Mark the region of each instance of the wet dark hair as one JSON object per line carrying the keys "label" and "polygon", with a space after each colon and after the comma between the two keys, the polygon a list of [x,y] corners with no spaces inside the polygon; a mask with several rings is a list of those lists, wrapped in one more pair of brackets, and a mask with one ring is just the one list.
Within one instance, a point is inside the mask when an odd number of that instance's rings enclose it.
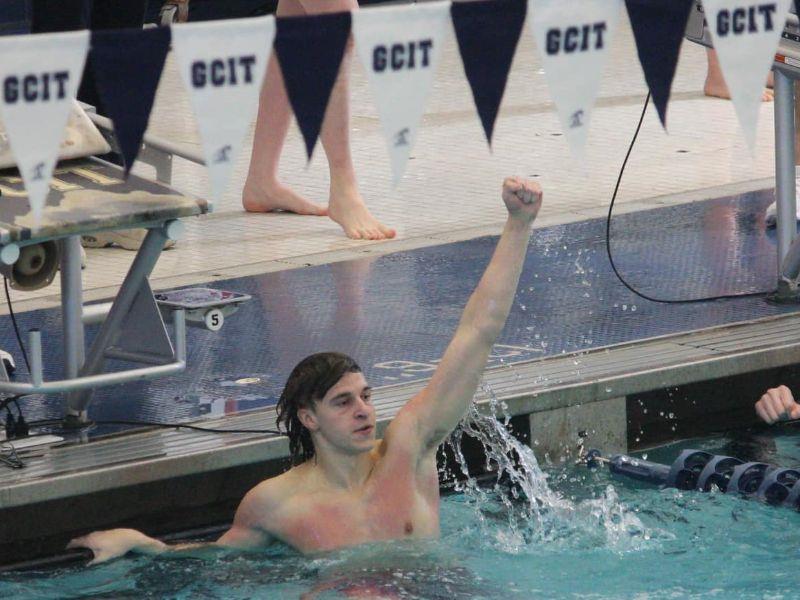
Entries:
{"label": "wet dark hair", "polygon": [[290,452],[293,464],[301,463],[315,456],[315,450],[310,432],[299,420],[297,411],[301,408],[313,409],[313,403],[320,401],[325,395],[345,374],[362,372],[360,366],[350,357],[344,354],[335,352],[324,352],[309,356],[296,365],[288,379],[276,407],[278,427],[284,430],[289,439]]}

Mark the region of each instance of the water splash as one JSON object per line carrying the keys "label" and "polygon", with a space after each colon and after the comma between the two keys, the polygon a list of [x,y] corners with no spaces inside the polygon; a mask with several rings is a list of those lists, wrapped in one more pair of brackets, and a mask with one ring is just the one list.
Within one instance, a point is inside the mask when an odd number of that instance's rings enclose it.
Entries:
{"label": "water splash", "polygon": [[[474,511],[479,539],[494,549],[513,554],[525,553],[544,544],[559,548],[565,546],[601,546],[620,552],[638,549],[652,537],[634,512],[621,503],[613,486],[609,485],[599,497],[577,502],[571,501],[548,485],[548,475],[542,471],[532,450],[512,435],[508,427],[510,420],[507,406],[484,381],[480,386],[489,399],[489,410],[482,414],[473,403],[466,417],[452,434],[447,443],[455,458],[462,477],[454,485]],[[486,459],[484,470],[495,475],[490,484],[480,483],[470,474],[462,445],[464,436],[477,440],[484,448]]]}

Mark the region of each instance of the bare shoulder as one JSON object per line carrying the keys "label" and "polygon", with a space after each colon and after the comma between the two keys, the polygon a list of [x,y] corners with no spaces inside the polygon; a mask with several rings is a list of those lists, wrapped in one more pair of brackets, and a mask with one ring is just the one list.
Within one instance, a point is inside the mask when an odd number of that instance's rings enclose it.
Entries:
{"label": "bare shoulder", "polygon": [[277,476],[264,480],[249,491],[243,499],[237,512],[237,520],[241,519],[246,522],[253,523],[262,523],[271,517],[280,513],[290,502],[292,497],[296,495],[301,487],[302,471],[301,467],[295,467]]}

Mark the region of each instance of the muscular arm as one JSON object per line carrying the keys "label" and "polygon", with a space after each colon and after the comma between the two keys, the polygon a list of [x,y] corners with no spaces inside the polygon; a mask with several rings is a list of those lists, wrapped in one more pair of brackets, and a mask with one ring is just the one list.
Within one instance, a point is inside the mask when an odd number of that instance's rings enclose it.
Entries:
{"label": "muscular arm", "polygon": [[238,508],[231,528],[215,542],[199,543],[190,543],[170,545],[132,529],[118,529],[94,532],[88,535],[71,540],[66,548],[89,548],[95,555],[90,565],[107,561],[124,555],[130,552],[149,555],[161,555],[174,558],[190,556],[200,558],[215,557],[222,551],[228,549],[250,550],[265,547],[274,539],[259,523],[259,516],[262,512],[263,502],[262,484],[246,495]]}
{"label": "muscular arm", "polygon": [[387,442],[400,438],[417,446],[421,455],[430,453],[445,439],[467,412],[482,375],[490,350],[504,326],[514,298],[525,257],[532,224],[541,205],[541,191],[537,184],[510,177],[503,183],[503,199],[509,211],[508,219],[493,256],[482,277],[466,306],[455,334],[429,384],[402,409],[386,432]]}

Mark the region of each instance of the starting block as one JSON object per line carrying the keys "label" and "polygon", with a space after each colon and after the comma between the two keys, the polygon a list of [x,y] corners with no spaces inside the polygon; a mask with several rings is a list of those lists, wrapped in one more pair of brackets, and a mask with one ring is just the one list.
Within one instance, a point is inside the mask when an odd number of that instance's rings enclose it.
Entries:
{"label": "starting block", "polygon": [[[7,372],[14,364],[0,355],[0,394],[67,394],[65,425],[79,427],[87,424],[87,409],[94,388],[141,379],[151,379],[179,372],[186,368],[186,323],[217,331],[241,303],[251,298],[245,294],[202,288],[172,290],[153,295],[148,279],[167,241],[179,239],[184,224],[179,219],[206,214],[211,208],[207,201],[182,194],[168,185],[172,156],[177,155],[202,164],[202,159],[159,139],[145,139],[142,160],[156,159],[157,182],[134,175],[125,178],[123,168],[87,155],[114,146],[113,131],[107,119],[86,113],[81,112],[72,119],[78,132],[66,133],[85,142],[83,158],[70,142],[70,159],[58,163],[41,220],[33,221],[23,182],[15,168],[8,168],[2,129],[0,125],[0,271],[18,291],[34,290],[48,285],[60,271],[64,371],[62,380],[44,381],[42,359],[42,334],[37,330],[29,331],[30,382],[10,381]],[[80,236],[93,233],[142,227],[148,231],[113,303],[84,306],[82,298],[81,249]],[[97,322],[101,325],[90,348],[85,347],[84,324]],[[123,370],[106,371],[106,359],[119,359],[136,365]],[[165,322],[173,323],[173,339],[167,332]]]}

